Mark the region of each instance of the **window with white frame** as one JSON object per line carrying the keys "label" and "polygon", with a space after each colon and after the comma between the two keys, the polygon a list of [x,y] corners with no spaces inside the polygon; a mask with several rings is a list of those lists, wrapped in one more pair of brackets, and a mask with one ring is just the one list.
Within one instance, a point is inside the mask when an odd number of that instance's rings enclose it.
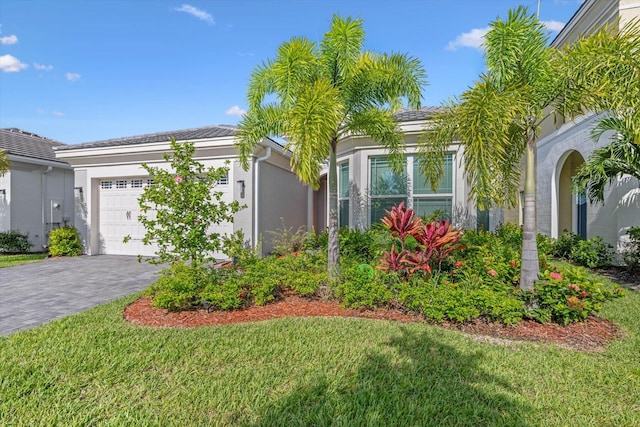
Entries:
{"label": "window with white frame", "polygon": [[100,188],[104,190],[105,189],[112,189],[112,181],[101,181],[100,186]]}
{"label": "window with white frame", "polygon": [[444,174],[439,183],[437,190],[433,191],[430,183],[426,182],[424,174],[421,170],[419,157],[411,155],[406,157],[403,167],[403,172],[397,173],[393,170],[387,156],[370,157],[370,224],[378,223],[388,210],[404,201],[406,206],[414,209],[416,215],[427,217],[434,215],[441,217],[451,217],[453,201],[453,157],[452,153],[447,153],[444,160]]}
{"label": "window with white frame", "polygon": [[339,227],[349,226],[349,212],[350,208],[349,201],[350,192],[349,167],[349,161],[339,164],[338,169],[338,217]]}
{"label": "window with white frame", "polygon": [[126,189],[127,187],[127,180],[116,180],[116,188],[121,189]]}
{"label": "window with white frame", "polygon": [[143,180],[141,179],[135,179],[131,180],[131,188],[143,188]]}

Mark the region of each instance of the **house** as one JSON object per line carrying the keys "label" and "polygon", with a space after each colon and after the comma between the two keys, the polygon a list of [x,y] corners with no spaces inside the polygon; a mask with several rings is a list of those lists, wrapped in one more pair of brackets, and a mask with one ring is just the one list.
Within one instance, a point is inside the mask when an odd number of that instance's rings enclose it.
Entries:
{"label": "house", "polygon": [[32,251],[42,251],[46,249],[49,232],[53,229],[73,223],[74,211],[74,177],[72,168],[68,163],[55,157],[53,149],[57,147],[65,147],[63,143],[15,128],[0,129],[0,150],[7,152],[10,165],[10,170],[0,178],[0,231],[16,230],[22,233],[28,233]]}
{"label": "house", "polygon": [[[259,242],[264,253],[271,251],[271,234],[267,231],[275,231],[284,227],[305,227],[310,223],[312,191],[300,182],[290,170],[290,155],[281,145],[270,139],[265,139],[256,147],[248,171],[244,171],[239,162],[234,143],[236,127],[221,125],[149,134],[57,147],[55,153],[58,159],[71,165],[75,174],[76,215],[74,221],[85,242],[85,249],[88,254],[155,255],[155,246],[143,245],[141,240],[145,231],[138,219],[139,211],[138,198],[146,185],[152,184],[142,163],[157,167],[168,167],[162,156],[170,150],[170,139],[174,138],[179,142],[193,142],[196,150],[193,158],[207,167],[221,167],[228,160],[230,169],[227,177],[218,183],[216,190],[223,191],[225,202],[236,200],[247,207],[235,215],[233,224],[220,224],[218,232],[229,233],[242,230],[248,243],[253,247]],[[132,236],[126,244],[123,240],[124,236]],[[213,254],[221,259],[224,254]]]}
{"label": "house", "polygon": [[[475,228],[477,223],[487,229],[493,229],[502,219],[500,209],[489,212],[478,211],[473,203],[468,200],[469,187],[463,176],[463,148],[457,145],[450,146],[445,161],[445,173],[436,192],[432,191],[431,186],[425,183],[424,177],[419,168],[418,137],[423,131],[430,116],[439,110],[435,107],[425,107],[419,110],[402,110],[395,114],[399,128],[404,135],[406,150],[404,172],[399,174],[392,170],[385,150],[376,142],[367,137],[353,136],[346,138],[339,143],[337,148],[339,225],[354,228],[365,229],[380,221],[386,210],[401,202],[414,209],[417,215],[428,217],[435,214],[452,219],[454,224],[467,228]],[[327,169],[325,169],[320,182],[320,187],[314,194],[314,227],[321,230],[325,228],[328,221]]]}
{"label": "house", "polygon": [[[637,179],[623,176],[605,190],[605,204],[590,204],[583,195],[571,194],[571,178],[594,150],[607,144],[611,135],[606,135],[596,142],[591,139],[589,133],[598,117],[590,114],[558,126],[550,122],[543,129],[537,147],[537,209],[538,231],[557,238],[565,229],[587,238],[598,235],[606,242],[620,249],[625,240],[625,235],[630,226],[640,226],[640,197],[638,193],[640,185]],[[575,41],[582,35],[592,32],[607,24],[623,26],[632,19],[640,19],[640,2],[625,0],[586,0],[553,41],[552,45],[559,48]]]}

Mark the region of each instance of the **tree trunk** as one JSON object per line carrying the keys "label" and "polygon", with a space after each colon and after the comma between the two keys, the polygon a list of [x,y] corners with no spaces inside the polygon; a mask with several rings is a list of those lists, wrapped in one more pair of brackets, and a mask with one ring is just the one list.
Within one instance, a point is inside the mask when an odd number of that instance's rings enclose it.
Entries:
{"label": "tree trunk", "polygon": [[329,195],[329,213],[328,236],[328,271],[330,279],[337,279],[339,275],[339,250],[338,227],[338,199],[337,176],[336,150],[337,146],[337,138],[334,137],[331,142],[329,169],[328,189]]}
{"label": "tree trunk", "polygon": [[536,238],[537,234],[536,221],[536,143],[535,132],[531,132],[527,142],[526,157],[525,185],[524,192],[524,216],[523,220],[524,224],[522,253],[521,264],[521,270],[520,289],[527,291],[532,291],[534,287],[534,282],[538,279],[539,271],[539,262]]}

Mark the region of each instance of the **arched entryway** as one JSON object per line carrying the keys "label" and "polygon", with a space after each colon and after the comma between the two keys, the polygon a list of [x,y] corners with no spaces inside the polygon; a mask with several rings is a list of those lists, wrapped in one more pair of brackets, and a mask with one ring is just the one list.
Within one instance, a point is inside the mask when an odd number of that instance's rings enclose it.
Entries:
{"label": "arched entryway", "polygon": [[558,164],[557,185],[557,235],[561,234],[565,229],[587,238],[587,201],[585,196],[573,194],[571,186],[571,180],[580,165],[584,164],[584,159],[580,153],[576,151],[572,151],[564,156],[564,162],[561,158]]}

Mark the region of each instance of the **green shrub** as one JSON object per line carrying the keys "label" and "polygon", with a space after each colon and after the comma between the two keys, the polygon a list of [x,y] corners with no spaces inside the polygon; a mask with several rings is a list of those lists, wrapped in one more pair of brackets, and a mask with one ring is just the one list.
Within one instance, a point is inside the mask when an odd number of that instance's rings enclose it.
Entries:
{"label": "green shrub", "polygon": [[552,251],[551,251],[553,255],[559,258],[569,260],[571,253],[573,249],[577,245],[580,240],[582,240],[580,236],[574,233],[564,230],[562,234],[557,238],[553,244]]}
{"label": "green shrub", "polygon": [[542,279],[537,281],[535,285],[535,292],[523,294],[523,299],[533,307],[526,315],[543,323],[550,321],[565,324],[585,320],[590,313],[599,311],[603,302],[623,295],[623,291],[618,285],[608,286],[601,282],[595,280],[582,267],[566,268],[561,272],[547,270],[542,274]]}
{"label": "green shrub", "polygon": [[248,292],[244,281],[240,280],[240,276],[235,272],[224,277],[224,280],[216,281],[212,281],[206,285],[204,289],[199,293],[200,299],[207,309],[222,310],[231,310],[240,308],[246,305]]}
{"label": "green shrub", "polygon": [[75,227],[66,226],[64,227],[52,230],[49,235],[49,241],[48,248],[50,256],[56,257],[57,256],[77,256],[81,254],[83,249],[82,243],[78,231]]}
{"label": "green shrub", "polygon": [[380,275],[375,273],[371,274],[370,269],[354,266],[347,269],[343,269],[341,282],[336,287],[336,295],[341,301],[344,306],[352,308],[374,308],[386,305],[391,301],[393,294],[387,285],[381,279]]}
{"label": "green shrub", "polygon": [[16,230],[12,230],[10,231],[0,232],[0,253],[15,254],[25,253],[29,252],[32,245],[29,240],[28,233],[23,234]]}
{"label": "green shrub", "polygon": [[613,248],[611,245],[604,242],[601,237],[597,236],[584,240],[579,240],[577,244],[572,248],[569,259],[577,264],[591,268],[605,267],[610,266],[613,258]]}
{"label": "green shrub", "polygon": [[158,308],[162,308],[174,311],[191,308],[200,305],[201,301],[200,293],[207,285],[212,278],[205,269],[199,268],[195,268],[182,262],[175,262],[169,268],[162,270],[160,278],[145,293],[153,298],[152,305]]}
{"label": "green shrub", "polygon": [[625,264],[630,268],[636,270],[640,270],[640,226],[635,227],[631,227],[627,232],[628,238],[629,236],[629,241],[626,243],[622,253]]}
{"label": "green shrub", "polygon": [[304,244],[307,239],[307,233],[304,226],[299,227],[297,230],[293,231],[293,227],[286,227],[284,221],[281,217],[282,224],[282,228],[275,230],[266,232],[272,236],[272,255],[283,255],[298,252],[304,248]]}

